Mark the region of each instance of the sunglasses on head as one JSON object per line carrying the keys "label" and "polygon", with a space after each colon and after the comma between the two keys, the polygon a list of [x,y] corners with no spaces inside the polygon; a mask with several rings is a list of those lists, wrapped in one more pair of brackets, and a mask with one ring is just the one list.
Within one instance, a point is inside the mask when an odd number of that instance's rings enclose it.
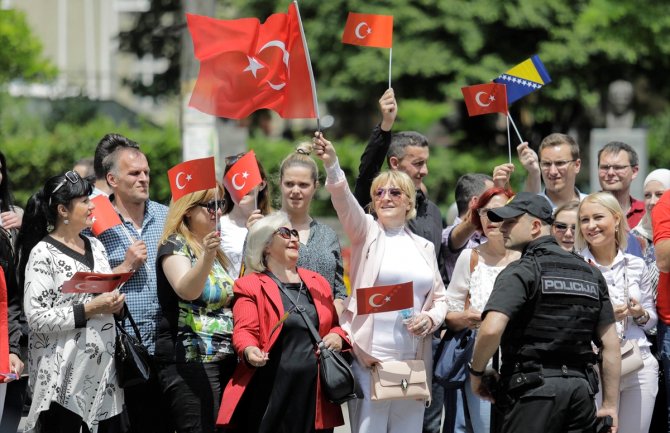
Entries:
{"label": "sunglasses on head", "polygon": [[403,191],[399,188],[393,187],[389,187],[391,188],[377,188],[374,193],[374,197],[378,199],[381,199],[387,192],[389,196],[389,197],[393,199],[397,199],[401,197],[403,195]]}
{"label": "sunglasses on head", "polygon": [[206,203],[198,203],[198,206],[206,208],[207,210],[210,214],[214,214],[217,210],[217,209],[222,210],[225,205],[225,200],[213,200]]}
{"label": "sunglasses on head", "polygon": [[81,179],[81,178],[77,172],[73,171],[69,171],[64,174],[64,179],[53,189],[52,194],[56,193],[56,192],[64,186],[68,181],[73,184],[77,184]]}
{"label": "sunglasses on head", "polygon": [[576,229],[576,225],[575,224],[571,224],[559,223],[557,222],[553,224],[554,228],[557,232],[565,232],[569,229],[574,233]]}
{"label": "sunglasses on head", "polygon": [[284,239],[289,240],[291,239],[291,237],[299,238],[299,234],[297,230],[295,229],[291,229],[287,227],[280,227],[273,233],[277,234]]}

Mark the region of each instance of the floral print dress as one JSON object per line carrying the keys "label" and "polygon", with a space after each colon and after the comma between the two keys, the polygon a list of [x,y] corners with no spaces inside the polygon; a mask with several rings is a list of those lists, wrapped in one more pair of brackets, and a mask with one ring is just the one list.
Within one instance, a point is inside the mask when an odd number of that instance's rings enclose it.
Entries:
{"label": "floral print dress", "polygon": [[24,305],[25,313],[30,329],[29,351],[30,385],[33,391],[32,404],[26,421],[25,432],[41,432],[38,420],[41,412],[47,410],[53,402],[81,416],[92,433],[97,433],[99,422],[120,414],[123,407],[123,391],[118,387],[114,358],[115,329],[113,315],[102,314],[89,318],[82,327],[76,327],[74,305],[86,303],[96,295],[83,293],[63,294],[61,290],[64,282],[70,279],[77,271],[105,273],[112,273],[103,245],[96,239],[82,236],[86,245],[86,255],[81,255],[52,238],[47,236],[32,249],[26,268]]}

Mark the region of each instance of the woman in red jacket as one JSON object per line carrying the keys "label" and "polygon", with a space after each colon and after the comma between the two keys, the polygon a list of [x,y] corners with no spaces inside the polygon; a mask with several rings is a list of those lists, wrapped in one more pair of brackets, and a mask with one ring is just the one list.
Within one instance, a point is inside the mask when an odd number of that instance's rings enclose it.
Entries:
{"label": "woman in red jacket", "polygon": [[[235,302],[233,308],[234,323],[233,346],[241,360],[225,390],[217,424],[229,426],[231,431],[256,432],[302,432],[329,431],[343,422],[340,406],[329,402],[326,398],[319,380],[316,347],[302,315],[298,310],[303,311],[318,331],[327,348],[334,350],[350,347],[347,335],[339,326],[334,306],[331,287],[321,275],[297,266],[299,243],[297,231],[292,229],[286,214],[276,213],[260,219],[249,230],[245,260],[246,272],[254,272],[237,280],[234,286]],[[273,277],[280,281],[285,291],[280,290]]]}

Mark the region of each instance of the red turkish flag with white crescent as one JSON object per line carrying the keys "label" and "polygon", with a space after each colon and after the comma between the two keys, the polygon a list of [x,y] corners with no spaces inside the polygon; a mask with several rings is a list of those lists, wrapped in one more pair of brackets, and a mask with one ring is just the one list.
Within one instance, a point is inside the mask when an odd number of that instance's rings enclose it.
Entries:
{"label": "red turkish flag with white crescent", "polygon": [[257,186],[262,183],[262,179],[256,158],[252,149],[239,159],[235,163],[224,176],[223,182],[226,189],[235,203],[238,204],[242,198]]}
{"label": "red turkish flag with white crescent", "polygon": [[96,207],[91,211],[93,222],[91,229],[95,237],[115,226],[123,223],[107,196],[101,194],[95,197],[91,201]]}
{"label": "red turkish flag with white crescent", "polygon": [[183,162],[175,166],[168,170],[168,174],[172,196],[172,200],[176,201],[185,195],[194,192],[211,189],[216,187],[216,178],[214,157],[208,157],[206,158],[196,159]]}
{"label": "red turkish flag with white crescent", "polygon": [[508,108],[506,87],[504,84],[490,83],[464,87],[461,88],[464,98],[469,116],[474,116],[497,112],[507,114]]}
{"label": "red turkish flag with white crescent", "polygon": [[130,278],[134,274],[130,272],[124,273],[107,274],[80,271],[75,273],[71,279],[63,283],[62,293],[103,293],[110,292],[118,288]]}
{"label": "red turkish flag with white crescent", "polygon": [[412,281],[398,284],[357,289],[356,293],[357,299],[357,310],[358,314],[371,314],[392,311],[397,311],[412,308],[414,303],[413,282]]}

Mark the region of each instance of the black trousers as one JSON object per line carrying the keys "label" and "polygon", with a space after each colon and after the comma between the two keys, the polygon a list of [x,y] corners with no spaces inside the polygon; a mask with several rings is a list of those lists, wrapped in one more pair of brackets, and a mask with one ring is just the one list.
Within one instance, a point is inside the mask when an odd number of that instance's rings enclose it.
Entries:
{"label": "black trousers", "polygon": [[591,433],[595,432],[596,416],[596,409],[592,391],[586,379],[577,377],[550,377],[544,379],[544,384],[536,388],[531,389],[513,397],[515,401],[504,417],[502,429],[502,433]]}
{"label": "black trousers", "polygon": [[152,355],[151,360],[151,377],[146,383],[124,388],[124,394],[126,410],[130,421],[130,433],[174,433],[175,429],[170,414],[170,409],[166,397],[162,391],[157,374],[157,366]]}
{"label": "black trousers", "polygon": [[[82,417],[75,413],[54,402],[52,402],[47,410],[40,413],[38,421],[41,433],[89,433],[90,431],[85,423],[82,422]],[[125,433],[128,429],[128,424],[125,412],[110,418],[99,422],[98,429],[98,433]]]}

